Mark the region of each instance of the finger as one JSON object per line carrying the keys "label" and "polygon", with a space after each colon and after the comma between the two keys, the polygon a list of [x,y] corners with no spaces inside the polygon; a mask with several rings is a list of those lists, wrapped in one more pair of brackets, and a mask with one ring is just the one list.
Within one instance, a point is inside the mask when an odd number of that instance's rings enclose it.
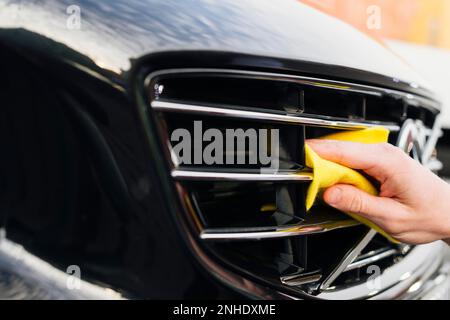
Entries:
{"label": "finger", "polygon": [[359,170],[363,170],[378,179],[382,179],[387,176],[395,172],[405,164],[405,161],[412,161],[408,156],[399,149],[389,144],[367,144],[327,140],[307,140],[307,144],[324,159],[340,164],[344,166]]}
{"label": "finger", "polygon": [[356,214],[372,221],[381,226],[388,224],[390,220],[395,221],[396,213],[401,212],[402,208],[400,208],[398,203],[388,198],[385,198],[373,196],[351,185],[336,185],[326,190],[323,196],[324,201],[331,206],[341,211]]}

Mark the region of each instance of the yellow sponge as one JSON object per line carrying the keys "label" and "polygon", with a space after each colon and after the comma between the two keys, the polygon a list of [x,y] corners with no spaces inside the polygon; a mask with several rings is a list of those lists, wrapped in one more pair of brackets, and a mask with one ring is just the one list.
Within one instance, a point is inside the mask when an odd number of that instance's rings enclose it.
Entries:
{"label": "yellow sponge", "polygon": [[[361,174],[354,170],[332,162],[323,159],[307,145],[305,146],[306,160],[306,166],[313,170],[313,180],[309,187],[307,194],[306,203],[307,212],[311,209],[319,194],[326,189],[337,184],[347,184],[352,185],[372,195],[378,195],[378,190]],[[363,130],[343,132],[327,136],[322,138],[328,140],[337,140],[371,144],[388,142],[389,132],[386,128],[377,127]],[[347,213],[351,217],[376,230],[381,234],[394,243],[399,243],[369,220],[355,214]]]}

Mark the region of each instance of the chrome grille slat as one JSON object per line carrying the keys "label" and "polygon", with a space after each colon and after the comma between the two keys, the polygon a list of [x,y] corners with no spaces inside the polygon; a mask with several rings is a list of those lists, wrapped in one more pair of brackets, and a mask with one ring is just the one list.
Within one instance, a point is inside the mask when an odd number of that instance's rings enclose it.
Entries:
{"label": "chrome grille slat", "polygon": [[298,275],[293,275],[280,277],[281,282],[286,285],[293,287],[295,287],[300,286],[305,284],[314,283],[320,280],[321,280],[322,276],[321,274],[306,274],[308,275],[302,274]]}
{"label": "chrome grille slat", "polygon": [[308,182],[312,181],[312,174],[304,172],[292,173],[280,173],[270,174],[246,173],[216,172],[184,170],[174,169],[171,174],[173,178],[177,180],[200,181],[236,181],[259,182]]}
{"label": "chrome grille slat", "polygon": [[216,241],[234,241],[251,240],[272,239],[311,235],[315,234],[328,232],[344,228],[356,227],[362,224],[344,214],[337,215],[321,212],[316,212],[316,214],[308,214],[304,221],[296,225],[260,228],[224,228],[206,229],[201,233],[200,237],[205,240]]}
{"label": "chrome grille slat", "polygon": [[254,121],[262,121],[275,123],[300,125],[320,127],[347,130],[358,130],[381,126],[384,127],[392,132],[397,132],[401,128],[397,125],[391,124],[375,123],[332,120],[327,120],[318,118],[284,115],[274,113],[250,111],[237,109],[216,107],[174,102],[154,100],[151,104],[152,108],[157,111],[166,112],[172,112],[188,114],[244,119]]}
{"label": "chrome grille slat", "polygon": [[377,233],[374,229],[370,229],[360,242],[356,244],[352,250],[348,252],[346,256],[342,259],[332,272],[327,276],[320,286],[322,290],[328,289],[331,285],[346,269],[351,263],[355,261],[355,260],[361,252],[369,243],[373,239]]}
{"label": "chrome grille slat", "polygon": [[272,231],[258,231],[240,230],[236,229],[232,231],[228,229],[224,230],[215,230],[207,229],[201,232],[200,238],[204,240],[217,241],[234,241],[253,240],[272,239],[311,235],[315,234],[328,232],[339,229],[352,227],[360,225],[358,221],[348,218],[350,219],[344,219],[340,221],[326,221],[319,223],[311,223],[313,224],[306,223],[296,226],[285,228],[276,228]]}
{"label": "chrome grille slat", "polygon": [[395,249],[390,249],[388,250],[387,250],[369,257],[358,260],[348,265],[344,271],[345,272],[350,271],[361,268],[368,265],[373,264],[379,261],[384,259],[395,255],[399,253],[399,251]]}

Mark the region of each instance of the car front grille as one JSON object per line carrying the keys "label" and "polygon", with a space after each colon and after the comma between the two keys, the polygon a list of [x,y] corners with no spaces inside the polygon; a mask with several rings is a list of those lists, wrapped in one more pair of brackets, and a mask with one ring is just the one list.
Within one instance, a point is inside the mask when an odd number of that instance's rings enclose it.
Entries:
{"label": "car front grille", "polygon": [[[248,71],[213,69],[178,69],[156,72],[149,77],[148,83],[151,111],[156,120],[161,144],[174,185],[184,210],[184,218],[188,220],[196,237],[207,250],[209,255],[231,270],[292,295],[301,294],[317,295],[324,291],[339,290],[366,281],[371,274],[367,268],[376,265],[383,271],[400,261],[411,250],[408,246],[392,244],[365,226],[345,215],[319,202],[307,214],[305,206],[305,194],[312,177],[305,166],[304,153],[304,140],[343,130],[356,130],[382,125],[391,131],[390,142],[395,144],[402,125],[407,119],[415,119],[431,129],[439,113],[436,102],[427,98],[393,90],[363,85],[306,77]],[[275,174],[261,174],[262,163],[228,165],[195,163],[181,164],[173,152],[174,144],[170,138],[174,130],[181,128],[194,135],[194,121],[201,121],[203,132],[210,128],[216,128],[223,132],[227,129],[278,129],[280,144],[280,170]]]}

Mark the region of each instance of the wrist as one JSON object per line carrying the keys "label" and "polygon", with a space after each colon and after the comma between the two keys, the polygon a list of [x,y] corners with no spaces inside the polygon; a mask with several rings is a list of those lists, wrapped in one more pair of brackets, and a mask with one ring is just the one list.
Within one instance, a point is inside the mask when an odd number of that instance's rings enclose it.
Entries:
{"label": "wrist", "polygon": [[450,202],[446,200],[450,198],[450,184],[448,184],[441,179],[441,184],[436,186],[434,190],[438,190],[441,192],[436,192],[434,196],[427,206],[434,212],[433,214],[428,217],[432,220],[429,221],[433,226],[434,231],[432,232],[436,240],[441,240],[445,242],[450,246]]}
{"label": "wrist", "polygon": [[[444,232],[444,236],[442,240],[448,244],[450,247],[450,206],[447,200],[446,203],[446,207],[444,210],[444,217],[442,223],[445,227]],[[450,197],[450,184],[447,184],[447,196]],[[448,199],[450,198],[445,198]]]}

